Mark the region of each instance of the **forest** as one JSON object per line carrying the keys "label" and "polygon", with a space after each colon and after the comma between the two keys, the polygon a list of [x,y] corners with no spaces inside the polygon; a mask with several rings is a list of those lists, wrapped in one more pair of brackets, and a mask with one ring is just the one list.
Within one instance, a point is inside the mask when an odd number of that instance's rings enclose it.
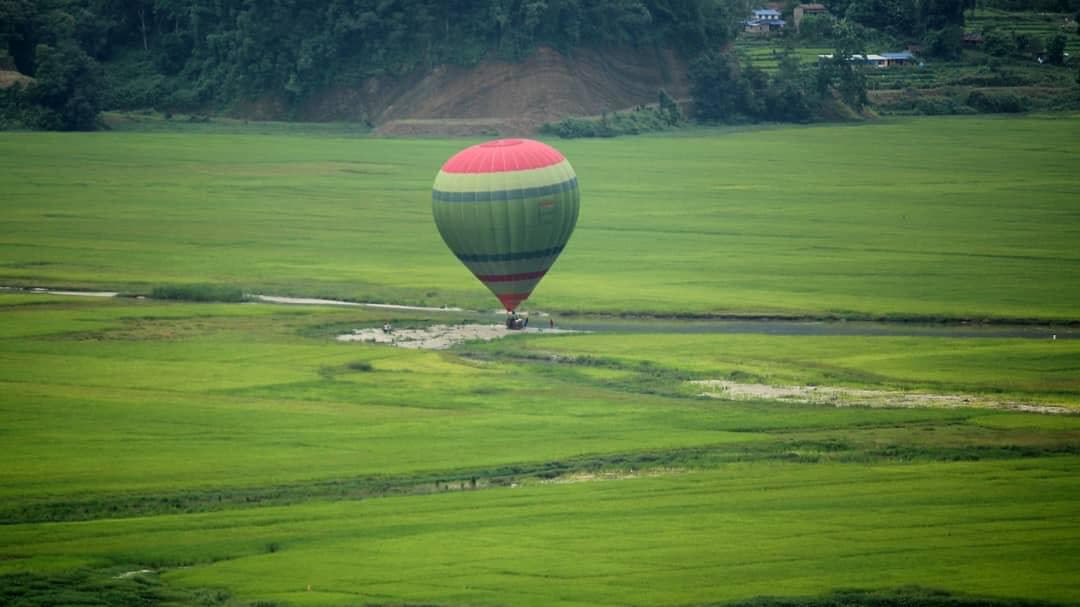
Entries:
{"label": "forest", "polygon": [[[0,126],[86,131],[98,127],[100,110],[221,111],[242,100],[271,95],[291,106],[328,87],[359,82],[368,77],[395,77],[444,64],[471,66],[487,58],[521,60],[542,44],[571,56],[576,48],[647,47],[676,49],[691,66],[690,75],[705,119],[723,119],[738,115],[756,119],[804,121],[814,116],[822,97],[834,92],[857,111],[865,102],[865,84],[858,70],[840,59],[810,71],[790,61],[771,79],[750,69],[730,48],[752,5],[744,0],[339,0],[324,3],[236,0],[138,0],[6,0],[0,3],[0,67],[32,78],[27,85],[0,91]],[[929,56],[958,56],[966,11],[973,0],[834,0],[829,20],[809,19],[807,35],[835,50],[838,58],[865,51],[866,41],[885,38],[899,43],[921,43]],[[992,0],[979,6],[1069,12],[1080,10],[1080,0]]]}
{"label": "forest", "polygon": [[[236,99],[270,93],[295,101],[320,88],[373,76],[393,76],[444,63],[472,65],[488,55],[519,60],[541,43],[568,53],[583,45],[635,46],[654,45],[677,48],[690,56],[730,39],[737,5],[703,0],[610,0],[584,2],[577,0],[341,0],[326,3],[262,2],[227,0],[113,2],[105,0],[17,0],[0,3],[0,39],[19,72],[58,85],[38,92],[35,105],[61,108],[63,126],[83,129],[90,118],[77,109],[164,107],[183,109],[223,106]],[[107,76],[100,66],[104,62],[113,66]]]}

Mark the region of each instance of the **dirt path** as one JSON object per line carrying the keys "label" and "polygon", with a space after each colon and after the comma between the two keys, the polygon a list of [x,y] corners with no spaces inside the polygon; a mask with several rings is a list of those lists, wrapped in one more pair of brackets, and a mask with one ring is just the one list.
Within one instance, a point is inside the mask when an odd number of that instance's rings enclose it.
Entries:
{"label": "dirt path", "polygon": [[362,342],[386,344],[398,347],[416,349],[446,349],[456,344],[468,341],[486,341],[525,334],[564,334],[576,332],[555,328],[529,328],[522,330],[508,330],[503,324],[479,325],[450,325],[438,324],[419,329],[395,329],[389,333],[385,332],[380,328],[358,329],[349,334],[339,335],[336,339],[343,342]]}
{"label": "dirt path", "polygon": [[445,311],[461,312],[463,308],[453,307],[431,307],[389,304],[350,302],[345,301],[315,298],[305,298],[265,295],[256,295],[252,297],[257,301],[268,303],[299,305],[325,305],[364,307],[382,309],[420,311],[432,311],[436,312]]}
{"label": "dirt path", "polygon": [[860,389],[826,386],[772,386],[763,384],[741,383],[724,380],[698,380],[689,383],[702,386],[707,390],[700,395],[714,398],[732,400],[775,400],[786,402],[836,406],[903,407],[941,407],[946,408],[977,407],[1052,414],[1080,414],[1080,410],[1062,406],[1002,400],[984,396],[971,395]]}

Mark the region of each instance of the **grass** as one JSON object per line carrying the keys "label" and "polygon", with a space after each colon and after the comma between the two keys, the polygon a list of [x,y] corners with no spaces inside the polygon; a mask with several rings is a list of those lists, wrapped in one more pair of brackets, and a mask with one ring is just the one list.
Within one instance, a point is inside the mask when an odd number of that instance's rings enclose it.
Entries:
{"label": "grass", "polygon": [[[901,337],[728,335],[708,334],[625,334],[592,336],[587,339],[575,337],[548,338],[523,344],[531,357],[543,359],[555,354],[572,365],[598,362],[614,368],[637,369],[679,370],[686,379],[732,379],[776,385],[844,385],[863,388],[913,390],[993,395],[999,398],[1080,406],[1080,344],[1077,340]],[[471,346],[479,355],[513,356],[523,348],[519,344],[491,343]],[[615,385],[627,379],[618,375],[609,381]]]}
{"label": "grass", "polygon": [[[994,606],[1077,604],[1080,417],[974,409],[832,407],[698,398],[685,380],[701,378],[977,393],[1078,406],[1080,353],[1074,339],[940,335],[790,335],[658,332],[667,320],[558,318],[623,328],[570,336],[526,335],[434,353],[335,341],[333,335],[390,321],[397,327],[496,320],[489,312],[430,311],[58,296],[6,291],[0,302],[0,604],[281,605],[738,605]],[[579,232],[531,305],[566,312],[874,317],[1028,319],[1038,328],[1078,320],[1077,193],[1074,116],[906,120],[856,127],[695,130],[633,140],[559,143],[581,176],[585,199]],[[202,126],[185,133],[12,134],[0,140],[4,221],[0,223],[0,283],[150,292],[161,285],[201,285],[183,299],[227,286],[235,290],[491,309],[493,300],[450,257],[431,228],[427,199],[433,168],[466,142],[334,138],[323,131],[251,135]]]}
{"label": "grass", "polygon": [[[292,605],[408,603],[463,604],[716,604],[763,595],[825,597],[838,588],[888,589],[916,583],[953,592],[1067,602],[1073,594],[1076,475],[1080,418],[964,409],[837,409],[759,402],[703,401],[680,394],[681,379],[726,370],[725,352],[738,351],[749,360],[775,360],[785,373],[815,372],[808,361],[847,351],[848,381],[877,382],[863,367],[901,362],[903,351],[949,352],[942,338],[851,338],[637,334],[508,339],[497,346],[470,346],[471,357],[333,342],[320,327],[378,324],[388,312],[332,308],[64,298],[0,294],[0,404],[6,465],[0,471],[0,578],[15,597],[119,595],[154,603],[246,605],[263,600]],[[973,356],[963,369],[909,367],[949,383],[970,375],[990,384],[1006,358]],[[1072,342],[979,339],[956,342],[1047,355]],[[594,356],[595,365],[552,365],[545,352]],[[1023,576],[1004,576],[1049,549],[1058,557]],[[117,574],[153,569],[141,586]],[[394,317],[398,323],[425,323],[424,312]],[[1013,389],[999,373],[998,389]]]}
{"label": "grass", "polygon": [[[1042,318],[1075,321],[1080,269],[1074,246],[1080,227],[1074,142],[1080,122],[1073,114],[1011,118],[981,117],[895,120],[858,128],[839,126],[729,131],[645,137],[634,141],[569,141],[556,143],[575,165],[583,192],[582,218],[568,249],[528,303],[535,309],[576,312],[837,315],[848,317]],[[347,139],[297,135],[121,133],[7,135],[0,143],[5,221],[0,231],[0,283],[100,288],[146,293],[159,284],[210,283],[259,292],[492,309],[495,301],[445,249],[430,220],[429,189],[436,168],[467,141]]]}
{"label": "grass", "polygon": [[407,603],[425,604],[648,605],[718,603],[756,595],[816,595],[836,588],[901,586],[914,583],[985,595],[1071,602],[1076,596],[1076,484],[1076,457],[1039,460],[896,466],[806,466],[790,464],[744,464],[703,472],[617,481],[529,485],[494,490],[372,500],[306,504],[288,507],[96,522],[14,526],[3,530],[8,540],[19,544],[25,561],[59,554],[88,563],[140,563],[166,569],[161,578],[176,588],[226,588],[236,597],[301,605]]}

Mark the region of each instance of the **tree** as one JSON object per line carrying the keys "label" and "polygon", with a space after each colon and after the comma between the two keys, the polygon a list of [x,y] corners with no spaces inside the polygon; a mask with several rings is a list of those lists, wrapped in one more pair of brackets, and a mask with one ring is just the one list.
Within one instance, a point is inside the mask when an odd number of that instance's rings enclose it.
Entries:
{"label": "tree", "polygon": [[817,76],[817,89],[820,94],[824,94],[831,90],[835,90],[844,102],[856,110],[860,110],[869,103],[867,93],[863,62],[858,58],[865,55],[864,44],[856,29],[846,22],[840,22],[837,27],[836,47],[831,58],[823,59],[819,64]]}
{"label": "tree", "polygon": [[1062,34],[1058,34],[1053,36],[1047,41],[1045,46],[1047,57],[1047,62],[1054,65],[1064,65],[1064,56],[1067,40],[1066,36]]}
{"label": "tree", "polygon": [[811,97],[809,84],[802,69],[799,57],[789,49],[785,50],[779,61],[777,72],[770,83],[765,102],[767,119],[785,122],[807,122],[813,118],[814,108],[818,101]]}
{"label": "tree", "polygon": [[882,30],[897,36],[908,36],[917,35],[921,27],[918,6],[914,0],[853,0],[848,6],[846,13],[846,18],[868,27]]}
{"label": "tree", "polygon": [[26,100],[38,108],[34,126],[50,130],[94,130],[99,127],[103,75],[100,66],[72,41],[62,41],[57,48],[40,44],[35,52],[39,62],[35,82],[25,90]]}
{"label": "tree", "polygon": [[1031,34],[1020,32],[1013,35],[1014,41],[1017,49],[1021,54],[1036,55],[1042,53],[1044,49],[1042,40]]}
{"label": "tree", "polygon": [[6,49],[11,56],[18,71],[27,75],[34,75],[36,66],[34,52],[34,48],[37,42],[35,35],[39,18],[35,0],[5,0],[0,3],[0,47]]}
{"label": "tree", "polygon": [[699,118],[706,120],[732,120],[738,112],[738,89],[740,76],[738,62],[730,52],[709,51],[703,54],[689,66],[689,76],[691,87],[691,94],[695,103],[695,110]]}
{"label": "tree", "polygon": [[829,39],[832,37],[836,19],[830,15],[809,14],[803,16],[799,28],[799,37],[805,40],[812,41],[820,41]]}
{"label": "tree", "polygon": [[999,30],[990,30],[985,33],[984,38],[983,47],[986,52],[991,55],[1001,57],[1012,55],[1017,50],[1015,40],[1010,36]]}
{"label": "tree", "polygon": [[950,25],[937,30],[928,32],[924,40],[924,47],[928,56],[944,59],[955,59],[960,57],[962,53],[963,35],[963,27],[955,25]]}
{"label": "tree", "polygon": [[661,89],[658,94],[658,102],[661,115],[666,123],[673,126],[680,124],[685,119],[682,111],[675,99],[665,90]]}
{"label": "tree", "polygon": [[962,30],[965,23],[964,10],[965,0],[925,0],[921,1],[922,22],[927,30],[938,30],[951,26],[957,26]]}

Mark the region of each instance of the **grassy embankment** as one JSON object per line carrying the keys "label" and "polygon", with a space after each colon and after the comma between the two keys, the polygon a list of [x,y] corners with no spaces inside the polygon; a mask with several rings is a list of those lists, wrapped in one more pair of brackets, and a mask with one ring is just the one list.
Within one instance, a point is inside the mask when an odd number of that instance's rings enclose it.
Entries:
{"label": "grassy embankment", "polygon": [[[758,314],[865,317],[1076,319],[1080,264],[1076,254],[1080,189],[1074,143],[1080,122],[1075,116],[976,118],[892,122],[857,128],[832,126],[731,132],[719,137],[689,135],[638,139],[632,142],[560,142],[580,175],[584,200],[580,224],[567,250],[529,304],[535,309],[583,312],[685,314]],[[430,219],[428,191],[435,169],[464,142],[120,133],[16,134],[0,140],[6,222],[0,237],[0,283],[71,286],[145,292],[164,283],[210,282],[232,285],[245,290],[492,309],[493,301],[445,249]]]}
{"label": "grassy embankment", "polygon": [[[1080,346],[1071,340],[605,334],[513,339],[448,354],[332,342],[333,333],[392,319],[400,325],[477,317],[473,314],[115,300],[0,294],[0,427],[5,465],[0,468],[0,595],[7,603],[86,602],[87,597],[210,605],[295,604],[702,604],[777,594],[825,603],[840,588],[889,589],[913,584],[990,597],[990,605],[1020,605],[1015,597],[1070,603],[1077,595],[1080,418],[970,409],[838,409],[768,402],[729,402],[694,398],[684,380],[716,377],[983,392],[1076,404]],[[1075,120],[927,120],[857,128],[776,129],[726,135],[565,144],[587,191],[580,232],[537,296],[537,307],[598,311],[876,313],[1075,319],[1077,186],[1063,142],[1076,129]],[[4,138],[0,149],[13,168],[4,173],[3,281],[146,291],[160,284],[209,282],[282,292],[491,307],[430,229],[427,195],[432,169],[461,142],[376,141],[289,137],[99,134],[87,139],[40,134]],[[771,175],[749,174],[772,154],[791,162]],[[896,605],[871,597],[852,604]],[[908,136],[929,146],[920,157]],[[1008,148],[1017,166],[999,159]]]}

